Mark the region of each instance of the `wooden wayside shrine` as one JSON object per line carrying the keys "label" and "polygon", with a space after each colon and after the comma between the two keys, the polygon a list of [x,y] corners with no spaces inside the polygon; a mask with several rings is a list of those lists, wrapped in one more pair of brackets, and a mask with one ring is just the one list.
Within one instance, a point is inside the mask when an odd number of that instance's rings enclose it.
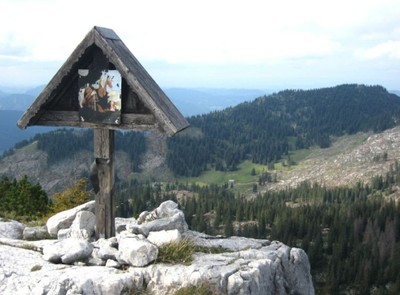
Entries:
{"label": "wooden wayside shrine", "polygon": [[188,122],[112,29],[94,27],[84,38],[33,103],[18,121],[17,125],[22,129],[36,125],[77,127],[94,129],[94,161],[92,169],[97,179],[94,189],[96,193],[96,238],[102,237],[107,238],[115,236],[114,193],[114,130],[156,130],[171,136],[188,127]]}

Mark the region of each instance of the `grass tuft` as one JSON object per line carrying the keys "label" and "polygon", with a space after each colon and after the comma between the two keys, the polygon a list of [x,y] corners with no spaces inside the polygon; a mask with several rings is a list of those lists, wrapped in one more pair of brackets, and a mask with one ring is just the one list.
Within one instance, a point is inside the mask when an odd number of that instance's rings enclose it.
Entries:
{"label": "grass tuft", "polygon": [[159,252],[156,263],[166,263],[179,264],[177,263],[186,264],[190,264],[193,260],[194,246],[192,242],[188,239],[184,239],[177,242],[172,242],[162,245],[158,248]]}
{"label": "grass tuft", "polygon": [[227,249],[218,247],[208,247],[195,245],[190,239],[184,239],[177,242],[173,242],[167,243],[163,245],[158,248],[159,252],[156,262],[157,263],[183,264],[188,265],[193,261],[193,253],[198,252],[210,254],[217,254],[227,252],[231,252]]}
{"label": "grass tuft", "polygon": [[173,294],[175,295],[214,295],[218,294],[214,292],[211,287],[203,283],[199,286],[193,286],[193,285],[179,289],[178,291]]}

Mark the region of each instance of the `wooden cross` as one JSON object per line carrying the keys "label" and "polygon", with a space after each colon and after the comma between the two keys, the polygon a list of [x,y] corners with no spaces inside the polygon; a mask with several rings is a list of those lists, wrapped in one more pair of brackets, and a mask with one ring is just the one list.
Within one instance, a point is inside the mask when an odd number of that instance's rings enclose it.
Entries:
{"label": "wooden cross", "polygon": [[[94,27],[86,36],[20,119],[17,124],[22,129],[33,125],[77,127],[94,129],[94,149],[95,167],[100,190],[96,194],[96,238],[108,238],[115,235],[114,188],[114,130],[157,130],[172,136],[190,125],[148,73],[113,30],[99,27]],[[118,119],[118,123],[112,122],[82,120],[80,113],[80,102],[77,97],[80,93],[79,82],[79,69],[105,69],[117,70],[121,77],[121,113]]]}

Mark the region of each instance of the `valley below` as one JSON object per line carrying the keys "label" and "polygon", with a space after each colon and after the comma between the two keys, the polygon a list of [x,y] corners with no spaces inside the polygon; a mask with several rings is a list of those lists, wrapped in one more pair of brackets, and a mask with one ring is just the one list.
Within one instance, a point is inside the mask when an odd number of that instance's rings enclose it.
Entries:
{"label": "valley below", "polygon": [[[237,236],[278,241],[304,250],[309,257],[314,285],[318,294],[398,294],[400,290],[400,213],[399,209],[400,189],[400,101],[398,96],[389,93],[381,86],[350,85],[305,91],[289,90],[262,97],[226,109],[187,118],[192,127],[171,138],[152,132],[117,132],[115,138],[116,151],[115,156],[115,209],[117,217],[135,217],[142,212],[152,210],[164,201],[171,200],[177,202],[185,215],[190,229],[214,236]],[[12,194],[4,193],[2,217],[15,216],[15,211],[7,206],[12,203],[29,205],[25,189],[27,182],[38,183],[54,202],[59,194],[65,195],[83,179],[89,178],[93,155],[93,133],[89,130],[57,129],[17,144],[0,157],[0,177],[4,177],[0,189],[12,188]],[[92,187],[85,182],[85,190],[91,191]]]}
{"label": "valley below", "polygon": [[400,126],[396,127],[377,134],[369,133],[360,133],[353,135],[340,137],[335,139],[331,147],[324,149],[319,148],[311,149],[303,154],[301,159],[294,165],[289,168],[280,169],[278,172],[278,182],[268,185],[270,189],[278,190],[288,187],[294,187],[300,183],[306,181],[313,183],[318,183],[327,187],[346,186],[351,186],[359,182],[368,183],[375,175],[384,175],[400,158]]}
{"label": "valley below", "polygon": [[[140,173],[131,173],[129,159],[125,152],[119,151],[116,155],[116,164],[117,180],[122,181],[136,178],[142,181],[173,182],[181,182],[224,185],[231,179],[235,181],[235,188],[244,194],[253,195],[252,186],[258,183],[259,175],[263,170],[276,175],[276,181],[267,183],[259,186],[258,192],[263,192],[271,190],[276,191],[287,188],[293,188],[303,182],[318,183],[327,187],[352,186],[359,182],[369,183],[373,176],[386,174],[400,157],[400,126],[379,133],[360,133],[335,138],[331,147],[322,149],[318,147],[305,150],[290,152],[289,157],[295,162],[291,165],[284,165],[285,158],[275,165],[275,170],[268,170],[267,166],[252,163],[248,161],[239,167],[237,171],[222,172],[213,170],[207,171],[198,177],[175,177],[166,164],[166,138],[155,133],[146,134],[146,140],[148,148],[141,158],[140,167]],[[36,143],[32,142],[31,144],[15,151],[12,155],[0,159],[0,175],[19,179],[26,174],[31,181],[38,182],[50,194],[62,190],[71,185],[80,177],[87,177],[93,158],[91,151],[82,151],[69,158],[47,166],[47,154],[37,149]],[[254,167],[256,174],[251,176],[251,171]]]}

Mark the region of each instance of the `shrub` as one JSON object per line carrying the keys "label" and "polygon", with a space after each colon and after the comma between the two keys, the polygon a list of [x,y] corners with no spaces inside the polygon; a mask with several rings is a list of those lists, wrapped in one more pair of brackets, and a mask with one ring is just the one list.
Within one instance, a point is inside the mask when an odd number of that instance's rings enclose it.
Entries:
{"label": "shrub", "polygon": [[210,254],[214,254],[226,252],[229,252],[229,250],[224,248],[209,247],[194,245],[190,239],[183,239],[180,241],[167,243],[162,245],[158,248],[159,252],[158,257],[155,263],[168,263],[175,264],[180,263],[188,265],[193,261],[193,253],[200,252]]}
{"label": "shrub", "polygon": [[12,182],[7,177],[3,177],[0,181],[0,215],[17,220],[25,222],[40,218],[49,212],[50,208],[50,202],[45,191],[41,187],[39,183],[32,185],[28,180],[27,176],[24,176],[21,180],[17,181],[15,178]]}
{"label": "shrub", "polygon": [[54,214],[60,212],[70,209],[87,202],[90,200],[92,195],[91,192],[86,189],[88,183],[87,179],[79,179],[76,184],[60,193],[55,193],[53,197],[52,213]]}
{"label": "shrub", "polygon": [[193,286],[193,285],[179,289],[174,295],[216,295],[217,293],[213,291],[211,287],[203,283],[199,286]]}
{"label": "shrub", "polygon": [[159,251],[158,257],[156,261],[158,263],[175,263],[190,264],[193,260],[194,246],[191,241],[187,239],[182,240],[177,242],[172,242],[161,245],[158,249]]}

